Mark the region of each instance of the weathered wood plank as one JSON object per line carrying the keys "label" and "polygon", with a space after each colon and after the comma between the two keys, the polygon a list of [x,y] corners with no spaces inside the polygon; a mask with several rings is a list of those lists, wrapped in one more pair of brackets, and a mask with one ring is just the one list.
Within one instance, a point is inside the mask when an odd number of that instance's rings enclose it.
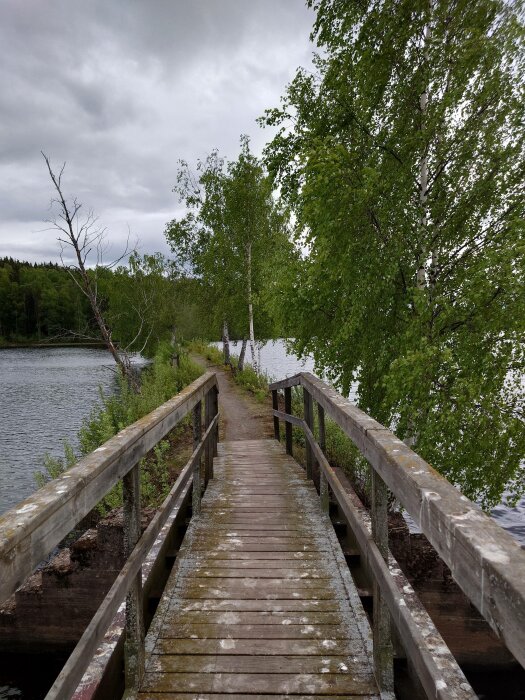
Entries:
{"label": "weathered wood plank", "polygon": [[[260,640],[273,639],[285,639],[289,640],[304,639],[347,639],[347,632],[339,625],[286,624],[264,625],[250,625],[235,623],[227,632],[237,639],[256,639]],[[162,631],[162,638],[201,639],[224,639],[224,625],[192,622],[188,624],[178,624]],[[286,617],[285,622],[290,622]]]}
{"label": "weathered wood plank", "polygon": [[177,621],[180,625],[195,623],[225,625],[247,624],[252,625],[267,625],[297,624],[335,625],[340,623],[340,617],[337,613],[329,612],[293,612],[289,611],[275,612],[230,612],[193,610],[185,613],[179,613]]}
{"label": "weathered wood plank", "polygon": [[[196,700],[195,693],[166,693],[144,692],[137,696],[139,700]],[[246,700],[246,694],[228,693],[224,693],[198,693],[198,700]],[[289,700],[290,695],[272,694],[257,694],[249,694],[249,700]],[[377,695],[330,695],[331,700],[377,700]],[[310,695],[293,695],[294,700],[318,700],[327,696],[321,695]]]}
{"label": "weathered wood plank", "polygon": [[309,673],[347,673],[351,667],[353,678],[364,678],[369,684],[371,676],[367,658],[325,655],[319,656],[259,656],[211,655],[203,655],[197,656],[153,655],[149,669],[153,672],[160,672],[164,671],[172,673],[182,672],[219,673],[273,673],[286,674]]}
{"label": "weathered wood plank", "polygon": [[277,639],[269,640],[239,639],[228,637],[220,639],[195,640],[191,639],[168,639],[162,638],[158,640],[155,649],[155,654],[184,654],[191,655],[212,654],[281,656],[319,656],[323,657],[328,654],[333,655],[358,655],[354,645],[347,640],[335,639],[313,639],[281,640]]}
{"label": "weathered wood plank", "polygon": [[293,694],[302,693],[324,695],[342,694],[351,695],[369,695],[371,683],[367,680],[355,679],[348,673],[294,674],[263,674],[223,673],[219,674],[191,673],[152,673],[148,672],[144,678],[143,689],[164,692],[191,692],[196,693],[211,692],[219,686],[222,692],[252,694],[256,692],[265,692],[269,694]]}
{"label": "weathered wood plank", "polygon": [[[276,698],[283,694],[315,696],[378,697],[370,659],[364,613],[353,606],[334,559],[334,548],[339,546],[329,522],[322,514],[315,488],[297,475],[301,469],[292,459],[272,467],[273,456],[282,457],[282,451],[265,452],[266,440],[244,451],[239,444],[231,448],[220,444],[215,465],[216,477],[203,500],[200,518],[190,525],[175,577],[168,583],[169,601],[158,622],[154,622],[155,636],[148,644],[150,651],[146,679],[139,698],[161,691],[164,699],[174,694],[256,697],[261,694]],[[258,476],[266,463],[265,474],[268,478],[263,486]]]}
{"label": "weathered wood plank", "polygon": [[264,568],[252,568],[248,569],[247,567],[231,568],[231,566],[227,568],[197,568],[193,570],[193,575],[197,578],[262,578],[303,580],[314,579],[331,579],[330,573],[322,569],[307,569],[303,568],[299,569],[282,569],[268,568],[267,563]]}
{"label": "weathered wood plank", "polygon": [[278,613],[295,612],[307,613],[314,612],[339,612],[340,606],[335,599],[321,600],[317,599],[305,600],[299,600],[295,598],[276,598],[272,600],[255,599],[236,599],[222,600],[214,598],[196,601],[186,600],[173,602],[171,607],[175,613],[180,610],[181,614],[194,611],[244,612],[250,611]]}

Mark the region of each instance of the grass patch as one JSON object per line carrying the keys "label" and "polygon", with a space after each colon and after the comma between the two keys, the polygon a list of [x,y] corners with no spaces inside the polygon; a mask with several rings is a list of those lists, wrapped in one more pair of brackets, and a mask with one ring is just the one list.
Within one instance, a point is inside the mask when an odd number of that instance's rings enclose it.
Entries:
{"label": "grass patch", "polygon": [[253,395],[258,401],[263,402],[269,397],[269,379],[266,374],[256,372],[252,366],[246,363],[242,371],[240,371],[235,367],[238,360],[235,356],[232,359],[234,370],[232,373],[233,380],[241,387]]}
{"label": "grass patch", "polygon": [[188,350],[202,356],[215,365],[224,365],[224,357],[222,352],[215,346],[211,345],[204,341],[198,339],[194,339],[188,343]]}

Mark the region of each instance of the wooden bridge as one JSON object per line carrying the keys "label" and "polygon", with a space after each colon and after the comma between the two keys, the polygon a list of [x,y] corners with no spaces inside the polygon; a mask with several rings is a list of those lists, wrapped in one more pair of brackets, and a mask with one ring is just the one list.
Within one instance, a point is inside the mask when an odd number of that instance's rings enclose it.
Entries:
{"label": "wooden bridge", "polygon": [[[405,507],[451,570],[456,581],[521,664],[525,666],[525,552],[494,523],[394,435],[311,374],[303,373],[272,385],[275,440],[218,441],[217,376],[210,371],[166,404],[126,429],[0,519],[0,602],[6,600],[70,531],[119,480],[123,479],[126,563],[46,698],[120,698],[119,681],[124,678],[124,697],[154,700],[281,697],[394,698],[393,656],[407,658],[416,686],[429,698],[464,700],[477,697],[388,548],[387,507],[389,489]],[[140,535],[140,459],[190,413],[193,417],[194,452],[146,532]],[[350,438],[370,464],[372,507],[368,514],[342,475],[332,468],[324,455],[326,416]],[[345,557],[358,558],[374,588],[370,625]],[[343,554],[328,515],[336,506],[350,528],[356,549]],[[168,561],[174,562],[154,616],[147,604]],[[293,459],[293,426],[302,430],[306,448],[305,470]],[[292,387],[303,391],[303,417],[292,415]],[[189,512],[192,516],[181,546],[173,551],[176,533]]]}

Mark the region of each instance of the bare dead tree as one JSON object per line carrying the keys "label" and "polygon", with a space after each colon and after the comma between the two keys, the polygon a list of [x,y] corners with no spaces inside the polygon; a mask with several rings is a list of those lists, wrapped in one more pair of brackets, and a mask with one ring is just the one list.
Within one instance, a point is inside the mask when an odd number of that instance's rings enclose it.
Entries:
{"label": "bare dead tree", "polygon": [[[49,174],[57,194],[50,203],[58,209],[57,215],[47,221],[59,233],[58,240],[61,246],[60,256],[62,264],[68,271],[75,283],[88,299],[96,322],[104,343],[114,359],[123,377],[134,390],[138,390],[138,383],[131,366],[130,356],[127,351],[118,348],[112,338],[112,332],[104,317],[98,293],[96,270],[88,271],[87,265],[88,255],[95,253],[98,267],[103,264],[105,229],[99,226],[98,219],[91,210],[81,217],[82,204],[74,197],[68,203],[62,187],[62,178],[65,168],[65,162],[57,175],[52,169],[49,157],[42,151]],[[113,269],[129,252],[127,244],[124,253],[117,259],[104,266]],[[66,263],[64,252],[69,248],[74,252],[75,264]]]}

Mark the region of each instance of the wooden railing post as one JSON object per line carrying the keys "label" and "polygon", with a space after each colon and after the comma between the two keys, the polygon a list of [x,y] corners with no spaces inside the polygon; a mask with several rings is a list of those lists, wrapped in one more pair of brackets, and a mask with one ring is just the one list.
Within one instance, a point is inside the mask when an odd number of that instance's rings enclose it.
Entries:
{"label": "wooden railing post", "polygon": [[[320,468],[320,484],[319,489],[322,511],[328,513],[329,511],[329,495],[328,484],[324,470]],[[317,402],[317,407],[319,430],[319,445],[324,455],[326,452],[326,443],[325,420],[325,415],[324,408]]]}
{"label": "wooden railing post", "polygon": [[[218,411],[218,389],[215,385],[212,390],[212,419],[217,415]],[[217,423],[213,438],[213,456],[218,456],[219,427],[218,421]],[[213,477],[213,460],[212,462],[211,476]]]}
{"label": "wooden railing post", "polygon": [[[293,455],[293,432],[292,424],[286,421],[285,427],[286,447],[286,451],[288,455]],[[285,397],[285,413],[291,415],[292,411],[292,391],[291,387],[287,387],[284,389]]]}
{"label": "wooden railing post", "polygon": [[[207,485],[210,479],[213,478],[213,459],[217,452],[217,438],[218,424],[217,426],[215,434],[208,442],[205,449],[205,484]],[[205,401],[205,430],[209,427],[218,410],[218,393],[216,387],[212,387],[206,396]]]}
{"label": "wooden railing post", "polygon": [[[145,660],[144,641],[144,623],[142,585],[142,573],[140,568],[126,596],[126,624],[125,647],[125,685],[127,690],[137,689],[143,677]],[[125,559],[129,557],[141,535],[140,480],[140,465],[136,464],[123,479],[124,553]]]}
{"label": "wooden railing post", "polygon": [[[280,433],[279,418],[275,414],[273,418],[274,428],[274,436],[277,441],[280,441]],[[277,390],[272,390],[272,406],[274,410],[278,410],[279,407],[278,402],[278,394]]]}
{"label": "wooden railing post", "polygon": [[[307,389],[303,387],[304,421],[313,433],[313,403],[312,398]],[[314,459],[310,444],[306,439],[306,475],[308,479],[311,479],[313,475],[313,467]]]}
{"label": "wooden railing post", "polygon": [[[393,650],[391,638],[391,627],[390,615],[387,605],[382,595],[376,579],[374,579],[373,586],[373,648],[375,675],[381,692],[388,693],[393,693],[394,688],[393,665]],[[384,560],[388,563],[388,490],[385,483],[372,467],[372,506],[371,510],[372,530],[372,536]]]}
{"label": "wooden railing post", "polygon": [[[193,514],[198,514],[200,510],[202,490],[201,479],[201,458],[199,457],[196,461],[193,467],[193,480],[192,503],[192,510]],[[202,432],[202,403],[200,400],[193,409],[193,450],[196,450],[201,440]]]}

